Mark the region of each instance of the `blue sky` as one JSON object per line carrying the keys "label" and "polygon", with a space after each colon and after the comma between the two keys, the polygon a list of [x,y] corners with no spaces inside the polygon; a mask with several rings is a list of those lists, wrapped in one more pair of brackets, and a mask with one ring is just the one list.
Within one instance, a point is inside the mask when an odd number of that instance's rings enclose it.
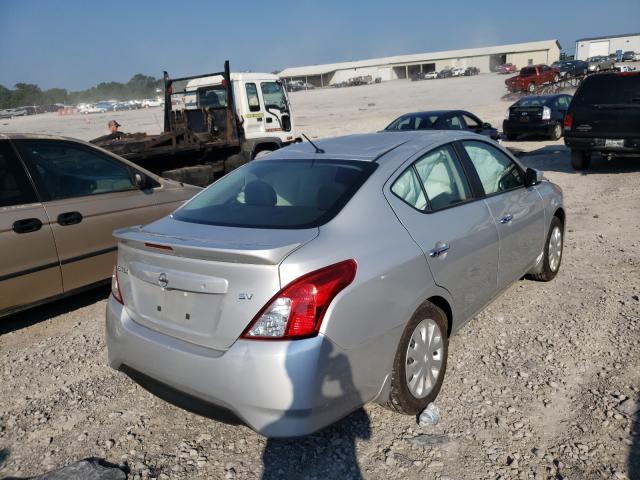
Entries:
{"label": "blue sky", "polygon": [[234,70],[270,71],[287,67],[413,53],[557,38],[567,52],[573,53],[576,38],[580,37],[640,32],[640,0],[512,1],[358,0],[239,1],[89,0],[0,0],[0,84],[11,87],[18,82],[36,83],[43,88],[83,89],[104,81],[126,81],[137,72],[160,77],[164,68],[175,76],[221,70],[223,60],[228,58]]}

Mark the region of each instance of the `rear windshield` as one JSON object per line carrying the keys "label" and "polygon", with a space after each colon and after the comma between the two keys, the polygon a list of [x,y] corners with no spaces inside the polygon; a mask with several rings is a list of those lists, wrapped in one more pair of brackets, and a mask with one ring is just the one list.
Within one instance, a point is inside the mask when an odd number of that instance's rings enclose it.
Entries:
{"label": "rear windshield", "polygon": [[173,214],[173,218],[188,222],[214,225],[253,228],[285,228],[292,229],[317,227],[327,222],[340,211],[376,167],[376,163],[360,161],[316,160],[265,160],[252,162],[231,172],[212,185]]}
{"label": "rear windshield", "polygon": [[595,105],[600,104],[605,105],[609,104],[620,105],[620,104],[640,106],[640,74],[626,74],[603,75],[597,75],[590,77],[584,81],[574,96],[574,101],[576,105]]}
{"label": "rear windshield", "polygon": [[536,75],[536,69],[533,67],[526,67],[521,69],[520,74],[524,76],[527,75]]}
{"label": "rear windshield", "polygon": [[550,98],[544,97],[530,97],[528,98],[524,98],[515,103],[514,106],[519,107],[541,106],[546,105]]}

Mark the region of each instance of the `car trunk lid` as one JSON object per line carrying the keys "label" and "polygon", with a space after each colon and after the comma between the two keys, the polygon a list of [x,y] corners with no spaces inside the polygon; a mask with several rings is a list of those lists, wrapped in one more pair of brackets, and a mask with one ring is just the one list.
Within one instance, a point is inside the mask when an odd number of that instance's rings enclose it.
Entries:
{"label": "car trunk lid", "polygon": [[[168,217],[148,226],[119,230],[113,233],[119,241],[118,265],[118,279],[125,306],[133,321],[153,330],[198,345],[218,350],[226,350],[235,342],[258,312],[280,288],[279,264],[289,254],[318,235],[318,228],[294,230],[236,228],[186,223]],[[188,234],[181,233],[188,227]]]}

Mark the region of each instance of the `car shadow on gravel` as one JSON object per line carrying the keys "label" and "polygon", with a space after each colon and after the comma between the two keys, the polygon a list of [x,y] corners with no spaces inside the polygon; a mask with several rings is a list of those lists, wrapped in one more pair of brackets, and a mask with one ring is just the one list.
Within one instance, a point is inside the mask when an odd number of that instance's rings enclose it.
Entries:
{"label": "car shadow on gravel", "polygon": [[640,479],[640,395],[638,395],[636,406],[637,410],[633,417],[631,430],[632,432],[632,444],[630,449],[628,467],[628,476],[630,480]]}
{"label": "car shadow on gravel", "polygon": [[640,157],[615,158],[608,160],[600,155],[594,153],[589,170],[583,171],[578,171],[574,170],[571,164],[570,151],[565,145],[549,145],[529,152],[520,152],[514,153],[514,150],[510,149],[526,166],[538,169],[544,171],[549,171],[582,175],[608,174],[636,172],[640,171]]}
{"label": "car shadow on gravel", "polygon": [[305,384],[304,379],[307,373],[304,366],[296,362],[292,356],[287,356],[286,367],[294,389],[294,397],[290,409],[278,420],[269,425],[266,430],[281,436],[291,427],[291,423],[310,414],[309,410],[296,409],[313,399],[315,405],[341,409],[338,414],[356,410],[341,420],[313,434],[296,438],[269,438],[263,453],[263,473],[262,480],[268,480],[302,478],[358,480],[363,478],[358,463],[356,447],[356,439],[369,439],[371,435],[370,419],[363,408],[358,408],[363,402],[353,383],[351,369],[348,358],[340,353],[332,354],[332,347],[325,341],[315,364],[318,365],[323,378],[321,385],[314,393],[298,387]]}
{"label": "car shadow on gravel", "polygon": [[110,286],[101,286],[71,296],[66,298],[47,303],[21,312],[16,313],[0,319],[0,335],[19,330],[50,319],[90,305],[107,298],[110,292]]}

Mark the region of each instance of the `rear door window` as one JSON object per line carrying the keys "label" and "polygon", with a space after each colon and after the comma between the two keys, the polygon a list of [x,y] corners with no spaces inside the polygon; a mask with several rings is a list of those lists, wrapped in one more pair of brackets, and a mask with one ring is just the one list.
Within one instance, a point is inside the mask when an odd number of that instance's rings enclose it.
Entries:
{"label": "rear door window", "polygon": [[34,203],[37,202],[36,194],[21,163],[16,156],[11,146],[8,141],[0,141],[0,208],[4,207]]}
{"label": "rear door window", "polygon": [[338,213],[366,180],[376,167],[374,162],[327,160],[286,160],[254,161],[226,175],[173,214],[173,218],[187,222],[226,226],[253,228],[312,228],[326,223]]}
{"label": "rear door window", "polygon": [[448,207],[472,198],[471,189],[461,165],[457,157],[450,146],[442,146],[428,153],[418,160],[403,172],[394,182],[390,188],[393,193],[408,204],[421,211],[430,210],[437,210]]}
{"label": "rear door window", "polygon": [[524,185],[523,175],[517,165],[505,154],[493,146],[484,142],[476,141],[463,141],[462,144],[474,167],[477,172],[486,195],[489,195],[514,189]]}
{"label": "rear door window", "polygon": [[85,146],[68,142],[44,141],[18,141],[16,144],[31,173],[41,193],[46,196],[48,200],[55,200],[123,191],[132,190],[137,188],[133,180],[131,171],[127,165],[98,151]]}
{"label": "rear door window", "polygon": [[465,114],[463,117],[465,123],[468,129],[477,129],[481,127],[481,124],[475,119]]}

